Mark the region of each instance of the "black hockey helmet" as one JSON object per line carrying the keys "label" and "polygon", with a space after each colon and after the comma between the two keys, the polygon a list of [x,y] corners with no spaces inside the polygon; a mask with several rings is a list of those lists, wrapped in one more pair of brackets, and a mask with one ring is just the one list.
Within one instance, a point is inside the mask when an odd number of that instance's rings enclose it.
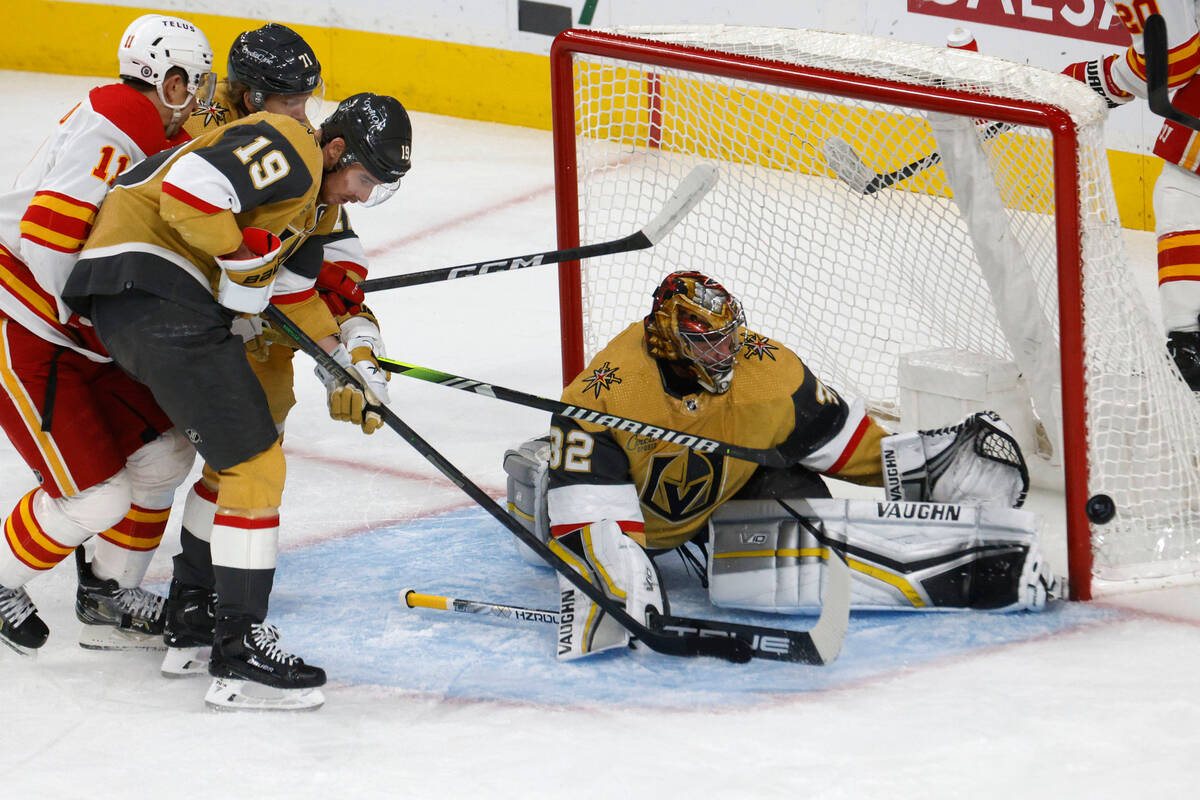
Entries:
{"label": "black hockey helmet", "polygon": [[291,95],[318,91],[322,85],[320,64],[313,50],[297,32],[279,23],[270,23],[260,28],[244,32],[237,37],[231,47],[227,65],[228,80],[243,84],[250,89],[254,109],[261,109],[266,96],[274,94]]}
{"label": "black hockey helmet", "polygon": [[403,105],[393,97],[368,93],[360,93],[344,99],[321,126],[321,146],[338,137],[345,139],[346,149],[338,164],[338,168],[359,162],[381,184],[394,186],[410,169],[412,130],[408,115]]}

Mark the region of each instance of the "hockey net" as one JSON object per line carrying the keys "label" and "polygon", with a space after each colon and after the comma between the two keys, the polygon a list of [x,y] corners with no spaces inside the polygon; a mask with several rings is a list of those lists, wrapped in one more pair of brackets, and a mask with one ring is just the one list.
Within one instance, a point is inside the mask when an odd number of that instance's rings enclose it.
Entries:
{"label": "hockey net", "polygon": [[[903,414],[897,367],[905,354],[944,350],[965,357],[1016,362],[1043,435],[1028,457],[1063,471],[1071,594],[1090,598],[1093,583],[1193,574],[1200,568],[1200,409],[1168,358],[1159,324],[1139,294],[1126,257],[1102,139],[1104,105],[1088,88],[1064,76],[974,53],[851,34],[720,25],[566,31],[551,49],[560,247],[619,239],[651,219],[683,177],[700,162],[718,165],[720,182],[663,242],[648,250],[565,265],[560,272],[565,381],[620,330],[646,313],[652,288],[671,270],[695,268],[714,276],[741,299],[752,330],[784,342],[837,391],[862,397],[877,414],[898,419]],[[1112,497],[1117,513],[1107,524],[1092,523],[1084,508],[1094,494]],[[866,193],[865,180],[917,163],[890,186]]]}

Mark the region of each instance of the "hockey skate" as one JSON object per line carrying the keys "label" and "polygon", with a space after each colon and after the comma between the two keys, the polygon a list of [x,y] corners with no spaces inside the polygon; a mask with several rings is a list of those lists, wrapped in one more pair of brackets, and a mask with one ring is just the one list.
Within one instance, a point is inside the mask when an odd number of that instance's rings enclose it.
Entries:
{"label": "hockey skate", "polygon": [[81,648],[98,650],[163,650],[165,646],[162,640],[165,598],[140,588],[121,588],[115,580],[102,580],[93,574],[90,563],[85,560],[82,548],[76,548],[76,563],[79,582],[75,607],[76,617],[83,625],[79,641]]}
{"label": "hockey skate", "polygon": [[1196,396],[1200,399],[1200,332],[1192,331],[1173,331],[1168,334],[1167,348],[1183,379]]}
{"label": "hockey skate", "polygon": [[8,589],[0,586],[0,641],[22,655],[36,655],[36,650],[44,644],[48,637],[48,627],[38,615],[35,607],[24,588]]}
{"label": "hockey skate", "polygon": [[284,652],[278,645],[279,633],[274,627],[243,618],[221,620],[207,670],[214,679],[205,697],[206,705],[216,710],[313,710],[324,704],[324,696],[319,687],[325,684],[326,676],[322,669],[305,664],[299,657]]}
{"label": "hockey skate", "polygon": [[167,649],[160,669],[164,677],[175,678],[206,674],[214,637],[216,596],[209,589],[199,586],[187,585],[173,579],[169,590],[163,627],[163,641]]}

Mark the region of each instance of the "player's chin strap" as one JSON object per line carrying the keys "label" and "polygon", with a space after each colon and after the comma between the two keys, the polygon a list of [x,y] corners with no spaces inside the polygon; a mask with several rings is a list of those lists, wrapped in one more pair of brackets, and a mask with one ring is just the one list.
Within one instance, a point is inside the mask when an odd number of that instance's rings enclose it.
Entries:
{"label": "player's chin strap", "polygon": [[[669,655],[716,657],[739,663],[755,658],[813,664],[827,664],[827,654],[814,647],[810,632],[650,614],[646,623],[635,619],[556,555],[549,547],[527,531],[494,500],[385,405],[376,407],[385,424],[392,428],[440,472],[605,612],[650,649]],[[301,349],[335,377],[347,382],[357,380],[275,306],[269,304],[262,314],[281,330],[293,338]],[[848,616],[848,581],[845,607],[830,610]]]}

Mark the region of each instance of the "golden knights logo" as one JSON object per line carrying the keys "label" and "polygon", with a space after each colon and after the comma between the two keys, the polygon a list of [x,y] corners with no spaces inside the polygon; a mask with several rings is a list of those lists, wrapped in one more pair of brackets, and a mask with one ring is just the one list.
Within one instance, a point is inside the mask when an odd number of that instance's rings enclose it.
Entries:
{"label": "golden knights logo", "polygon": [[773,352],[779,347],[771,343],[767,337],[754,333],[747,333],[745,339],[743,346],[743,354],[744,358],[748,359],[752,357],[757,357],[761,362],[765,357],[771,359],[772,361],[776,360]]}
{"label": "golden knights logo", "polygon": [[712,508],[719,497],[723,479],[724,456],[700,453],[690,450],[684,453],[653,455],[647,466],[645,483],[641,490],[640,501],[644,506],[666,520],[677,522],[685,520]]}
{"label": "golden knights logo", "polygon": [[619,367],[612,367],[607,360],[602,366],[594,370],[591,376],[584,378],[584,392],[593,392],[595,397],[599,399],[601,391],[609,389],[612,385],[622,383],[622,379],[616,376]]}
{"label": "golden knights logo", "polygon": [[190,115],[194,117],[201,116],[204,118],[203,125],[206,129],[209,125],[219,126],[225,123],[229,109],[221,105],[218,102],[214,101],[209,104],[198,104],[196,110]]}

